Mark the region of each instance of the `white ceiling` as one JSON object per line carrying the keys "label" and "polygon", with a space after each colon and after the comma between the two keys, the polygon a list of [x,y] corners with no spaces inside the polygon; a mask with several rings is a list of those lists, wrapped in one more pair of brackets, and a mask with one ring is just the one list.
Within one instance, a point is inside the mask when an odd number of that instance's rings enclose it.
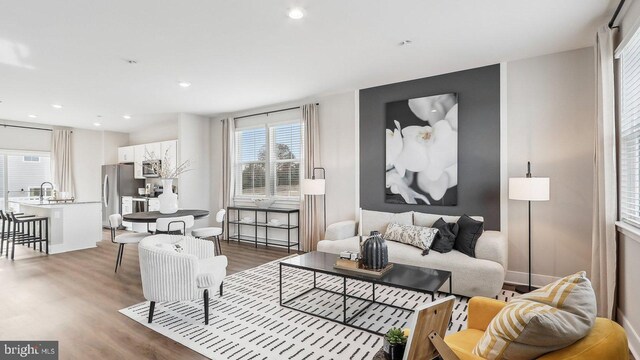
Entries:
{"label": "white ceiling", "polygon": [[[171,118],[173,113],[221,114],[323,94],[356,89],[593,45],[595,28],[609,19],[618,0],[301,0],[111,0],[105,1],[91,0],[1,0],[0,10],[0,119],[36,122],[90,128],[98,120],[106,130],[129,131]],[[306,12],[305,18],[297,21],[287,18],[288,9],[300,5]],[[184,89],[177,85],[180,80],[192,82],[192,87]],[[50,106],[53,102],[63,104],[64,108],[58,111]],[[399,46],[399,41],[412,39],[413,45]],[[129,65],[123,59],[135,59],[139,64]],[[123,119],[122,114],[132,114],[132,120]],[[38,119],[29,118],[28,114],[38,114]]]}

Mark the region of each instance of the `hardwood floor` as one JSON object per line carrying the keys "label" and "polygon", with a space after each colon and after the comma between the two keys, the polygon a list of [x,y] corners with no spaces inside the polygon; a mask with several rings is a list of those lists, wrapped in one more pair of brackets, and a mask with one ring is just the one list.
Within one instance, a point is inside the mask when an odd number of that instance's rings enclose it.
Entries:
{"label": "hardwood floor", "polygon": [[[126,246],[123,263],[116,275],[114,269],[117,246],[110,242],[108,232],[103,232],[103,239],[97,248],[45,257],[29,249],[20,247],[13,262],[4,257],[0,258],[0,340],[59,340],[61,359],[207,359],[199,354],[155,332],[120,314],[118,310],[130,305],[145,301],[142,292],[136,246]],[[288,255],[286,250],[262,247],[257,249],[250,245],[222,242],[223,253],[229,258],[227,274],[233,274]]]}
{"label": "hardwood floor", "polygon": [[[16,252],[16,260],[12,261],[4,257],[0,258],[0,340],[59,340],[60,359],[205,359],[201,355],[141,325],[119,313],[119,309],[145,300],[142,294],[137,246],[126,246],[122,266],[116,275],[114,270],[117,246],[110,242],[108,232],[103,232],[103,238],[97,248],[49,256],[44,256],[24,247]],[[222,242],[223,253],[229,257],[228,275],[289,255],[286,250],[260,247],[256,249],[251,245]]]}

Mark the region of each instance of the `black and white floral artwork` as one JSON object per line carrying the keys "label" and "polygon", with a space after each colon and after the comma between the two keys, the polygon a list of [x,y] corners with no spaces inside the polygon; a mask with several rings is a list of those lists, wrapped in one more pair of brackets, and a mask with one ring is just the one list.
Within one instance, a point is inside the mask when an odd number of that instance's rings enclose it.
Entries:
{"label": "black and white floral artwork", "polygon": [[388,203],[403,204],[418,204],[452,206],[457,204],[458,138],[458,104],[457,93],[444,94],[392,102],[386,104],[386,186],[385,200]]}

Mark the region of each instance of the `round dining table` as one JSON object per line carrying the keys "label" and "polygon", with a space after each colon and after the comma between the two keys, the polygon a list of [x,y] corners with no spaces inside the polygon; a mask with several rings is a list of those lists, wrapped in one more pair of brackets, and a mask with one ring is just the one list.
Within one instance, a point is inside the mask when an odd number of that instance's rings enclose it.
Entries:
{"label": "round dining table", "polygon": [[176,213],[168,214],[164,214],[157,211],[139,212],[123,215],[123,221],[126,221],[134,223],[155,223],[158,218],[169,218],[185,216],[192,215],[196,219],[202,218],[208,216],[209,212],[208,210],[190,209],[179,209]]}

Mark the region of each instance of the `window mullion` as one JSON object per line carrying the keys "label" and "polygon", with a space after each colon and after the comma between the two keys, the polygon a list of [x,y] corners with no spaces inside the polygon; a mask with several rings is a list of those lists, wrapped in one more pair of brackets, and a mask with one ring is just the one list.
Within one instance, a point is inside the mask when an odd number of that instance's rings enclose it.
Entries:
{"label": "window mullion", "polygon": [[271,129],[269,125],[265,124],[266,144],[265,148],[266,148],[265,171],[265,196],[269,197],[274,195],[274,191],[271,184],[272,173],[271,164],[272,149],[271,136]]}

